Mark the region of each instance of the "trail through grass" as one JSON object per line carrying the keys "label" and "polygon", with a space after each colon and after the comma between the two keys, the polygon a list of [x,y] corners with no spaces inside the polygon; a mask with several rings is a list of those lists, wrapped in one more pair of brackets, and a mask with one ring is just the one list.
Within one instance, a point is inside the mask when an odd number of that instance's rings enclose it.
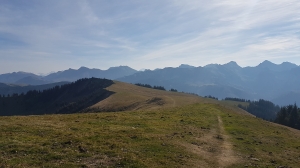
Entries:
{"label": "trail through grass", "polygon": [[300,156],[300,137],[298,131],[292,132],[287,128],[269,123],[218,104],[196,104],[155,110],[102,113],[73,114],[69,115],[58,115],[0,117],[0,167],[43,167],[214,167],[271,167],[284,165],[297,167]]}

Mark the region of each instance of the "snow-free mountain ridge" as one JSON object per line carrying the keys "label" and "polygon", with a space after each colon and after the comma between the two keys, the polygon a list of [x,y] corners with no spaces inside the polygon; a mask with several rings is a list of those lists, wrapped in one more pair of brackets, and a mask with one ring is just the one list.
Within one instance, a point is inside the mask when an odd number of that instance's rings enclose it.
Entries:
{"label": "snow-free mountain ridge", "polygon": [[[124,82],[133,83],[143,83],[153,85],[159,85],[163,86],[167,89],[175,88],[180,91],[196,93],[202,96],[210,95],[218,98],[233,97],[254,100],[262,99],[271,100],[275,100],[280,105],[284,105],[288,102],[281,100],[284,95],[300,91],[300,67],[292,63],[286,62],[278,65],[269,61],[265,61],[254,67],[240,67],[236,62],[232,61],[224,65],[216,64],[210,64],[203,67],[185,68],[166,68],[154,71],[139,72],[129,76],[116,79]],[[293,100],[289,103],[300,102],[300,94],[293,94]]]}
{"label": "snow-free mountain ridge", "polygon": [[283,105],[296,103],[300,103],[300,66],[289,62],[284,62],[281,64],[275,64],[267,60],[254,67],[240,67],[236,62],[232,61],[222,65],[218,64],[211,64],[201,67],[196,67],[185,64],[182,64],[178,67],[173,68],[169,67],[161,69],[137,71],[127,66],[112,67],[106,70],[94,69],[90,69],[86,67],[82,67],[78,69],[70,69],[50,74],[46,76],[39,76],[31,73],[17,72],[0,75],[0,82],[5,83],[12,83],[20,85],[38,85],[64,81],[72,82],[82,78],[88,78],[92,77],[112,79],[130,83],[140,83],[160,86],[164,86],[167,90],[173,88],[179,91],[194,93],[204,96],[209,95],[220,98],[233,97],[253,100],[264,99],[273,101],[279,105]]}
{"label": "snow-free mountain ridge", "polygon": [[106,70],[94,69],[90,69],[86,67],[81,67],[78,69],[70,69],[49,74],[49,75],[45,76],[41,76],[30,73],[18,72],[9,73],[0,75],[0,82],[3,83],[10,83],[28,85],[36,85],[47,84],[57,82],[67,81],[68,82],[72,82],[82,78],[89,78],[93,77],[100,78],[114,79],[122,77],[136,73],[137,71],[127,66],[121,66],[117,67],[112,67]]}

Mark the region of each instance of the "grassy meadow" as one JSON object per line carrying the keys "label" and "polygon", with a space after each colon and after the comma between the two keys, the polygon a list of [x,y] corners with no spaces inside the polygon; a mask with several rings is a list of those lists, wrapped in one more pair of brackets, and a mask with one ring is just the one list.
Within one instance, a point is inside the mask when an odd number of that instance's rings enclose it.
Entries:
{"label": "grassy meadow", "polygon": [[[99,107],[113,110],[122,109],[129,109],[128,111],[95,113],[84,113],[61,115],[22,116],[0,117],[0,167],[92,167],[202,167],[278,167],[283,166],[296,168],[300,162],[300,131],[261,120],[248,114],[231,104],[221,103],[217,101],[200,98],[186,94],[161,91],[152,91],[147,88],[142,88],[127,84],[117,84],[107,88],[117,93],[92,107],[96,109]],[[126,97],[126,92],[131,94]]]}

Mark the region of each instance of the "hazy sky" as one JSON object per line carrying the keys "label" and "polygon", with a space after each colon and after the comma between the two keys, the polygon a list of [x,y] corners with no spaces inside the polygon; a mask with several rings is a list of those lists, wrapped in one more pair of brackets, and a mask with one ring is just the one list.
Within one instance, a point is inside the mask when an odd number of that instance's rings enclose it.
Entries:
{"label": "hazy sky", "polygon": [[212,63],[224,64],[230,61],[235,61],[242,66],[254,66],[265,60],[269,60],[275,63],[287,61],[300,65],[300,0],[294,0],[190,0],[186,1],[180,0],[153,0],[149,1],[143,0],[0,0],[0,73],[19,71],[39,73],[45,73],[83,66],[91,68],[106,69],[113,66],[127,65],[138,70],[143,68],[152,69],[166,67],[176,67],[183,63],[195,66],[201,66]]}

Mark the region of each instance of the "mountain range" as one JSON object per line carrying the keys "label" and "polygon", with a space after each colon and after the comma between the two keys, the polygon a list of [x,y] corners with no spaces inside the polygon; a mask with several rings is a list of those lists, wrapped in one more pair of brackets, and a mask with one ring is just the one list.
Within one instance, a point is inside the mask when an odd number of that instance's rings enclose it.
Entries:
{"label": "mountain range", "polygon": [[36,75],[32,73],[21,72],[17,72],[2,74],[0,76],[0,83],[14,84],[23,85],[40,85],[58,82],[72,82],[78,80],[78,79],[95,77],[96,78],[102,78],[115,79],[126,76],[131,75],[137,72],[137,71],[127,66],[121,66],[117,67],[112,67],[106,70],[94,69],[90,69],[86,67],[82,67],[77,70],[73,69],[70,69],[49,74],[50,75],[44,76]]}
{"label": "mountain range", "polygon": [[210,64],[203,67],[194,67],[183,65],[177,68],[166,68],[153,71],[148,70],[143,72],[139,72],[127,77],[118,78],[117,80],[130,83],[140,83],[163,86],[167,89],[175,88],[180,91],[195,93],[202,96],[209,95],[220,98],[231,97],[241,98],[253,100],[263,99],[270,100],[277,104],[282,105],[297,103],[300,103],[300,67],[295,64],[287,62],[278,65],[266,60],[255,67],[240,67],[237,63],[233,61],[223,65],[217,64]]}
{"label": "mountain range", "polygon": [[275,64],[269,61],[265,61],[254,67],[240,67],[236,62],[232,61],[224,65],[216,64],[211,64],[201,67],[196,67],[184,64],[174,68],[169,67],[161,69],[140,71],[135,70],[127,66],[113,67],[107,70],[93,69],[82,67],[77,70],[71,69],[50,74],[46,76],[41,76],[30,73],[18,72],[0,75],[0,82],[5,83],[12,83],[16,85],[40,85],[63,81],[72,82],[82,78],[87,78],[91,77],[112,79],[130,83],[139,83],[159,86],[163,86],[168,90],[172,88],[185,92],[195,93],[201,96],[205,96],[210,95],[222,99],[226,97],[233,97],[253,100],[264,99],[269,100],[279,105],[284,105],[296,103],[300,103],[300,67],[295,64],[287,62],[280,64]]}
{"label": "mountain range", "polygon": [[0,83],[0,95],[8,95],[19,94],[24,93],[24,94],[31,90],[43,91],[44,90],[52,88],[56,86],[60,86],[70,83],[68,82],[57,82],[55,83],[46,84],[40,85],[24,85],[26,86],[15,84],[10,84]]}

